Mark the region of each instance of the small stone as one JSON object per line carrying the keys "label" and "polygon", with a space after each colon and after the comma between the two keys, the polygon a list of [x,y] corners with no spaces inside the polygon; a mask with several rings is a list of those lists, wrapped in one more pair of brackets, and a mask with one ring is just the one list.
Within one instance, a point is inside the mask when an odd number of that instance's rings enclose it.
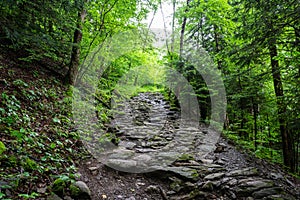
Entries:
{"label": "small stone", "polygon": [[274,195],[271,195],[262,199],[267,200],[299,200],[299,198],[295,199],[296,198],[292,196],[287,194],[278,194]]}
{"label": "small stone", "polygon": [[186,188],[196,188],[196,184],[189,182],[185,182],[184,185]]}
{"label": "small stone", "polygon": [[45,194],[47,189],[47,187],[43,187],[45,188],[37,188],[37,192],[43,194]]}
{"label": "small stone", "polygon": [[166,168],[162,168],[161,170],[174,173],[186,179],[193,180],[197,180],[199,176],[199,173],[198,175],[197,170],[186,167],[164,167]]}
{"label": "small stone", "polygon": [[210,164],[214,163],[213,162],[213,160],[205,159],[200,159],[201,163]]}
{"label": "small stone", "polygon": [[155,185],[152,185],[148,186],[145,190],[145,192],[150,193],[159,193],[160,191],[159,187]]}
{"label": "small stone", "polygon": [[226,176],[251,176],[258,175],[258,170],[255,168],[244,168],[246,169],[236,170],[232,171],[226,174]]}
{"label": "small stone", "polygon": [[127,200],[136,200],[135,197],[131,196],[131,197],[124,199]]}
{"label": "small stone", "polygon": [[245,181],[243,180],[241,180],[238,186],[237,193],[242,196],[246,196],[250,195],[254,192],[264,188],[269,188],[274,186],[274,182],[273,182],[270,180],[252,180],[250,181],[246,179]]}
{"label": "small stone", "polygon": [[227,185],[232,186],[233,186],[237,185],[238,181],[239,180],[234,179],[230,180],[227,184]]}
{"label": "small stone", "polygon": [[121,141],[119,144],[119,146],[122,146],[126,148],[127,149],[131,150],[135,148],[137,146],[136,143],[127,141]]}
{"label": "small stone", "polygon": [[88,169],[92,172],[97,170],[101,167],[97,166],[95,167],[89,167]]}
{"label": "small stone", "polygon": [[85,182],[81,181],[77,181],[72,185],[70,187],[72,195],[71,196],[76,199],[81,200],[86,200],[91,199],[91,192],[89,188],[88,187]]}
{"label": "small stone", "polygon": [[177,194],[176,193],[176,192],[172,190],[171,191],[167,191],[166,194],[170,196],[171,195]]}
{"label": "small stone", "polygon": [[221,165],[224,165],[228,163],[222,160],[218,160],[214,163]]}
{"label": "small stone", "polygon": [[138,187],[147,185],[145,183],[141,182],[137,182],[136,185]]}
{"label": "small stone", "polygon": [[61,198],[57,195],[55,194],[53,194],[46,199],[48,200],[62,200],[62,198]]}
{"label": "small stone", "polygon": [[215,174],[210,174],[204,177],[204,180],[214,180],[222,178],[225,174],[226,173],[213,173]]}
{"label": "small stone", "polygon": [[202,187],[202,189],[209,191],[213,191],[214,190],[214,186],[212,182],[211,181],[207,181]]}
{"label": "small stone", "polygon": [[228,146],[224,143],[217,143],[217,146],[221,146],[226,148]]}
{"label": "small stone", "polygon": [[270,173],[270,177],[273,179],[277,180],[278,179],[283,179],[284,178],[282,174],[278,173]]}
{"label": "small stone", "polygon": [[232,199],[236,199],[237,197],[235,193],[229,190],[227,193],[228,193],[228,194],[231,198]]}
{"label": "small stone", "polygon": [[264,189],[254,192],[252,196],[256,199],[258,199],[272,195],[278,194],[283,191],[282,190],[280,187],[275,187],[273,188],[268,188]]}

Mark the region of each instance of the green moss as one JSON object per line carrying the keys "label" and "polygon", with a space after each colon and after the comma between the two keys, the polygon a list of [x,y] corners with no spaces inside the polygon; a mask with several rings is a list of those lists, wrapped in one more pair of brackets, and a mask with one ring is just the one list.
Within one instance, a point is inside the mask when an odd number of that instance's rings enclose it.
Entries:
{"label": "green moss", "polygon": [[[205,193],[199,190],[193,190],[193,191],[189,193],[190,199],[197,199],[195,198],[199,199],[197,198],[202,199],[204,197],[205,197]],[[202,198],[200,198],[201,196]]]}
{"label": "green moss", "polygon": [[179,192],[182,188],[181,183],[176,181],[174,183],[173,181],[170,185],[170,188],[174,191]]}
{"label": "green moss", "polygon": [[188,154],[182,154],[178,159],[178,161],[185,161],[194,160],[194,157],[192,155]]}
{"label": "green moss", "polygon": [[199,175],[196,169],[194,169],[193,168],[192,173],[193,180],[198,180],[199,176]]}

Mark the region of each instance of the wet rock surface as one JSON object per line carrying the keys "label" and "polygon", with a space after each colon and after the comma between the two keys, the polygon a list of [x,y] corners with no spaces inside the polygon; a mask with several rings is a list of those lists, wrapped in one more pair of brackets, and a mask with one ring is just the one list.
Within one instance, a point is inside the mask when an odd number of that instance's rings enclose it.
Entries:
{"label": "wet rock surface", "polygon": [[[144,200],[151,199],[168,199],[173,200],[200,199],[300,199],[299,181],[283,172],[279,167],[249,156],[238,151],[223,138],[219,138],[215,145],[211,137],[218,137],[217,133],[204,127],[199,127],[190,122],[180,121],[180,112],[175,109],[170,110],[170,106],[163,98],[161,94],[143,93],[117,106],[117,113],[110,125],[111,128],[119,139],[119,143],[100,156],[102,161],[92,158],[81,162],[79,166],[80,179],[88,185],[91,191],[92,199],[140,199]],[[211,136],[207,140],[207,135]]]}

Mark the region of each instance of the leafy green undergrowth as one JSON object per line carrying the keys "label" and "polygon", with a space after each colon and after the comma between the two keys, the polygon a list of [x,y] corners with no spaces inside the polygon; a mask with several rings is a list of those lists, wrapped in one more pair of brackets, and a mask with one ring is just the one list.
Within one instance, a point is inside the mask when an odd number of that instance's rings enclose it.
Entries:
{"label": "leafy green undergrowth", "polygon": [[165,88],[161,87],[157,85],[153,85],[149,84],[150,85],[137,86],[131,85],[127,84],[129,85],[120,85],[117,87],[116,87],[115,91],[114,91],[117,96],[120,96],[124,98],[130,98],[136,96],[140,93],[150,92],[157,93],[165,93]]}
{"label": "leafy green undergrowth", "polygon": [[289,172],[287,168],[283,165],[282,151],[267,147],[268,144],[264,143],[263,142],[258,140],[257,143],[258,143],[256,149],[253,141],[245,140],[246,139],[240,137],[237,133],[229,131],[224,131],[222,135],[230,141],[233,142],[235,146],[241,150],[246,152],[249,155],[254,156],[258,158],[266,161],[270,163],[273,163],[279,166],[280,166],[288,172],[286,173],[290,173],[290,175],[296,177],[298,180],[300,176],[299,173],[293,173]]}
{"label": "leafy green undergrowth", "polygon": [[245,140],[242,138],[240,138],[238,134],[228,131],[224,131],[224,133],[223,135],[229,140],[233,142],[234,142],[235,145],[242,148],[248,152],[246,153],[248,153],[257,157],[261,159],[265,159],[271,162],[275,163],[282,164],[282,155],[281,151],[266,147],[260,144],[258,144],[256,150],[254,144],[254,142],[253,141]]}
{"label": "leafy green undergrowth", "polygon": [[82,151],[78,133],[71,127],[74,127],[71,118],[71,92],[68,88],[63,86],[56,78],[39,71],[27,69],[27,71],[16,68],[9,69],[2,67],[4,73],[7,72],[4,76],[5,84],[1,89],[0,102],[0,136],[1,140],[0,145],[0,199],[31,199],[45,197],[51,193],[49,187],[54,180],[61,176],[73,177],[76,172],[75,162],[80,156]]}

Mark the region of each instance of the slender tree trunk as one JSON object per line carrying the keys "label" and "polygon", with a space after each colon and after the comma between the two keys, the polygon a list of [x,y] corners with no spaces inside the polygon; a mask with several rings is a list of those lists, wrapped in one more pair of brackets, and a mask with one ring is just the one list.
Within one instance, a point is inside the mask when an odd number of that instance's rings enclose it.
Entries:
{"label": "slender tree trunk", "polygon": [[257,124],[257,114],[258,108],[257,110],[257,105],[254,101],[254,99],[252,96],[252,107],[253,111],[254,123],[254,141],[255,151],[257,148],[257,135],[258,131]]}
{"label": "slender tree trunk", "polygon": [[[239,133],[239,137],[243,137],[244,139],[248,138],[247,132],[244,131],[245,126],[246,122],[245,114],[244,113],[246,109],[246,107],[245,102],[246,102],[244,98],[243,97],[239,99],[240,103],[239,103],[240,105],[241,115],[240,119],[241,117],[240,130],[237,132]],[[239,75],[238,79],[239,87],[239,91],[241,92],[243,90],[241,77]]]}
{"label": "slender tree trunk", "polygon": [[65,78],[65,81],[67,84],[74,85],[75,81],[77,77],[79,68],[80,60],[80,44],[82,40],[82,26],[84,22],[84,20],[86,16],[86,11],[84,8],[84,1],[81,6],[81,11],[78,12],[77,24],[76,29],[74,33],[73,40],[73,45],[71,54],[71,58],[68,72]]}
{"label": "slender tree trunk", "polygon": [[[295,46],[298,52],[300,51],[300,28],[299,24],[298,27],[295,23],[294,27],[295,39]],[[300,63],[297,64],[298,70],[298,77],[300,77]]]}
{"label": "slender tree trunk", "polygon": [[[214,33],[215,47],[215,52],[218,54],[220,52],[221,48],[219,43],[219,39],[217,27],[216,25],[212,26],[214,27]],[[218,63],[218,68],[220,71],[221,67],[221,62],[218,58],[217,65]]]}
{"label": "slender tree trunk", "polygon": [[[267,121],[268,132],[268,136],[269,140],[272,136],[271,135],[271,129],[269,123],[269,117],[267,113],[266,117]],[[270,139],[268,144],[269,144],[269,149],[271,149],[273,149],[273,145]],[[270,153],[270,154],[271,159],[273,155],[273,151],[271,150]]]}
{"label": "slender tree trunk", "polygon": [[202,48],[203,48],[207,47],[205,45],[204,33],[203,24],[203,14],[201,11],[200,18],[200,23],[201,37]]}
{"label": "slender tree trunk", "polygon": [[173,10],[172,22],[172,26],[171,41],[171,50],[172,54],[174,52],[174,48],[175,36],[174,34],[175,30],[175,20],[176,4],[176,0],[172,0]]}
{"label": "slender tree trunk", "polygon": [[186,15],[189,10],[189,4],[191,0],[187,0],[186,3],[185,15],[183,19],[183,21],[181,27],[180,43],[180,56],[181,58],[183,53],[184,37],[185,29],[186,27],[187,17]]}
{"label": "slender tree trunk", "polygon": [[276,38],[271,38],[269,42],[269,50],[271,62],[272,74],[277,104],[278,110],[278,119],[280,126],[280,131],[282,139],[283,158],[285,166],[289,167],[290,171],[294,172],[295,170],[295,163],[293,147],[293,143],[291,135],[287,131],[285,115],[286,113],[286,106],[283,99],[284,97],[283,87],[281,77],[279,62],[276,58],[278,54],[276,44]]}

